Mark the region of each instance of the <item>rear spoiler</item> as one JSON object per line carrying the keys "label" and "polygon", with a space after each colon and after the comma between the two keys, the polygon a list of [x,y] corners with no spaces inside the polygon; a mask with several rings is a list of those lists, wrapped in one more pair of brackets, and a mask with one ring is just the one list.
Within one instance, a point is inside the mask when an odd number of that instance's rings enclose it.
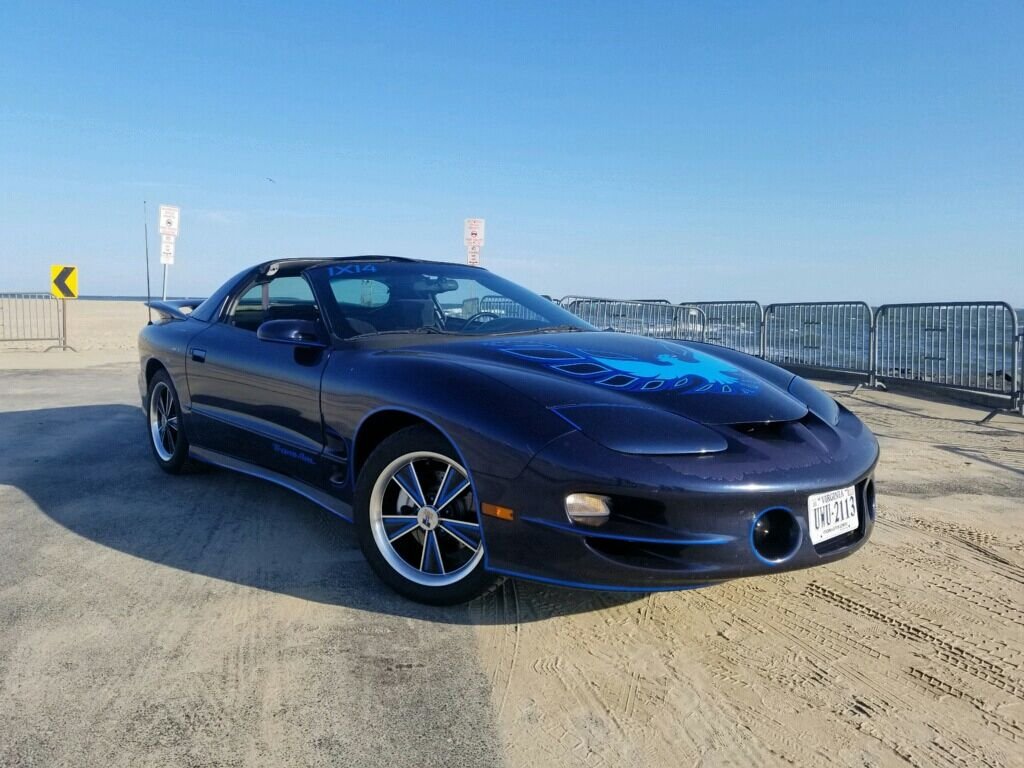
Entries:
{"label": "rear spoiler", "polygon": [[186,309],[190,311],[199,306],[206,299],[188,299],[184,300],[150,301],[145,302],[147,306],[157,311],[164,320],[183,320],[188,319],[190,313],[182,311]]}

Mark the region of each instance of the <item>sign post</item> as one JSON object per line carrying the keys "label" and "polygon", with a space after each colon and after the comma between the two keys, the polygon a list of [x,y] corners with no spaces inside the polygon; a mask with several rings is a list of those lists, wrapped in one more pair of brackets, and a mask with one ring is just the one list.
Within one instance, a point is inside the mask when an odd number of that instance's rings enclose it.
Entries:
{"label": "sign post", "polygon": [[76,351],[67,344],[67,299],[78,299],[78,286],[77,267],[66,265],[51,265],[50,272],[50,286],[51,294],[60,300],[61,327],[59,348],[63,350],[69,349]]}
{"label": "sign post", "polygon": [[180,215],[180,207],[168,205],[161,205],[159,209],[159,231],[161,235],[161,243],[160,260],[163,267],[163,279],[162,296],[163,300],[167,300],[168,267],[174,263],[176,239],[179,233]]}
{"label": "sign post", "polygon": [[464,224],[464,244],[467,250],[467,264],[477,267],[480,263],[480,252],[484,244],[485,226],[485,220],[481,218],[466,218]]}

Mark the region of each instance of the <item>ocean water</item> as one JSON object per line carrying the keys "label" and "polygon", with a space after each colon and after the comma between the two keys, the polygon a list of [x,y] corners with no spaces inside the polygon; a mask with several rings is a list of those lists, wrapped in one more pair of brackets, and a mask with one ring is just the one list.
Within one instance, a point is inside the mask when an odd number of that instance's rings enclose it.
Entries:
{"label": "ocean water", "polygon": [[[77,300],[88,301],[113,301],[136,302],[143,302],[147,301],[147,297],[143,295],[137,296],[94,295],[85,296],[83,295]],[[198,298],[204,298],[206,297],[183,296],[169,296],[167,300],[194,300]],[[150,298],[153,300],[161,300],[160,296],[156,295]]]}

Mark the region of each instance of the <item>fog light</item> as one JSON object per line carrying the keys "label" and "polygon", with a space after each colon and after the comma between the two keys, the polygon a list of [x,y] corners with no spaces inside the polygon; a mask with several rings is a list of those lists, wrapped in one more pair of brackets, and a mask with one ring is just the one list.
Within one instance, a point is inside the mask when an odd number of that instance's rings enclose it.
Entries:
{"label": "fog light", "polygon": [[565,497],[565,507],[567,515],[572,522],[593,527],[602,525],[607,521],[610,515],[610,499],[604,496],[584,493],[575,493]]}

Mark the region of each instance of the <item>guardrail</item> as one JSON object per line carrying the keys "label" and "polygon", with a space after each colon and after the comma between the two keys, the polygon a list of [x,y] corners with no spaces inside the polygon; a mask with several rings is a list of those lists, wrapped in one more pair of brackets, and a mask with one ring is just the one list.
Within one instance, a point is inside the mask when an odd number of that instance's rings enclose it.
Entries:
{"label": "guardrail", "polygon": [[641,301],[624,301],[593,297],[572,296],[561,299],[561,306],[594,326],[637,335],[668,339],[704,340],[705,313],[697,306]]}
{"label": "guardrail", "polygon": [[66,321],[66,309],[64,303],[47,293],[0,293],[0,343],[46,341],[57,342],[48,348],[70,349],[67,344]]}
{"label": "guardrail", "polygon": [[765,359],[778,364],[869,374],[871,369],[871,343],[872,313],[867,304],[862,302],[829,302],[825,303],[794,303],[772,304],[765,306],[761,356]]}
{"label": "guardrail", "polygon": [[[597,327],[657,337],[704,341],[736,349],[780,365],[863,375],[872,387],[888,381],[968,391],[1008,399],[1010,408],[1024,415],[1024,331],[1015,310],[1006,302],[962,302],[882,305],[873,311],[865,302],[775,303],[763,307],[755,301],[721,301],[674,304],[567,296],[558,303]],[[692,319],[691,311],[698,310],[699,327]]]}

